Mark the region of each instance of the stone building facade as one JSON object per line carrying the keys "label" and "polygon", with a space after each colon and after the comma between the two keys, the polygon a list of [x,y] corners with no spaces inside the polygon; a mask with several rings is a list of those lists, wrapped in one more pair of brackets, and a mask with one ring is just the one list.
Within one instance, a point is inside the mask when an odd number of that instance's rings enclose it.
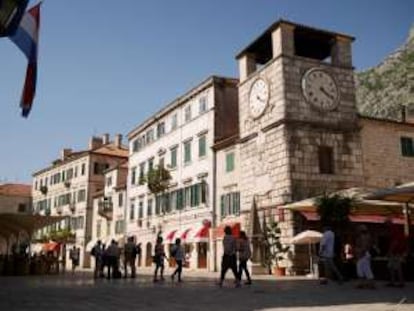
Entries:
{"label": "stone building facade", "polygon": [[[142,249],[141,266],[151,266],[155,243],[157,236],[163,236],[166,254],[169,250],[177,237],[181,239],[185,247],[189,268],[214,270],[214,257],[209,244],[209,228],[216,224],[216,211],[215,192],[217,179],[215,175],[217,162],[215,151],[212,147],[217,143],[237,135],[237,80],[214,76],[207,79],[133,129],[128,135],[130,148],[129,165],[129,175],[127,184],[128,200],[126,220],[126,236],[135,236]],[[152,193],[149,189],[145,178],[150,170],[161,166],[168,170],[171,176],[168,189],[162,193]]]}
{"label": "stone building facade", "polygon": [[82,266],[89,267],[89,254],[84,250],[92,235],[92,217],[93,195],[104,188],[104,171],[108,168],[127,161],[128,149],[122,146],[122,136],[118,134],[111,143],[109,135],[105,134],[101,137],[92,137],[87,150],[79,151],[73,151],[69,149],[62,150],[60,158],[53,161],[52,165],[38,171],[33,174],[32,194],[33,198],[33,211],[41,215],[66,216],[65,220],[55,226],[45,228],[38,233],[38,237],[46,235],[52,230],[69,229],[76,235],[75,245],[81,249],[80,261]]}

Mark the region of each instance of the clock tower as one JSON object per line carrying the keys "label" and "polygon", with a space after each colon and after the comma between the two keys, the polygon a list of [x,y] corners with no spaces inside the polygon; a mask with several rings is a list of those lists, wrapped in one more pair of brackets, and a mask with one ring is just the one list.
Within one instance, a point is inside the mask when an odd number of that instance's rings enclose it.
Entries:
{"label": "clock tower", "polygon": [[239,89],[239,115],[241,178],[240,187],[242,209],[249,209],[254,195],[260,206],[277,206],[292,200],[296,201],[329,191],[359,186],[362,184],[362,156],[355,98],[354,73],[352,64],[351,45],[354,39],[347,35],[313,28],[287,21],[280,20],[267,29],[264,33],[238,54],[240,80]]}

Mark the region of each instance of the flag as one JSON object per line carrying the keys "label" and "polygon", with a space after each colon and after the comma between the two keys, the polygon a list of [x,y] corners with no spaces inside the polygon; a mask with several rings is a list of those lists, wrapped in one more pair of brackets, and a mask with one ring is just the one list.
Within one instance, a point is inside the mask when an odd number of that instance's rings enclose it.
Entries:
{"label": "flag", "polygon": [[22,94],[20,104],[22,111],[22,116],[27,117],[30,112],[35,94],[36,89],[37,71],[38,38],[40,17],[40,8],[41,2],[40,2],[25,13],[15,34],[10,38],[26,56],[28,60],[28,64],[26,72],[26,76]]}

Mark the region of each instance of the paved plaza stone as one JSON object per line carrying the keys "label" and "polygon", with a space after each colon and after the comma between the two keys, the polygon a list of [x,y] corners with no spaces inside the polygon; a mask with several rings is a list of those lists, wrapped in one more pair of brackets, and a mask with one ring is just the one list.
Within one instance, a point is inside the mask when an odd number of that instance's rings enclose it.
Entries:
{"label": "paved plaza stone", "polygon": [[23,310],[48,310],[65,311],[86,310],[91,311],[114,310],[161,310],[165,311],[186,310],[260,311],[281,310],[300,311],[304,310],[327,311],[337,310],[368,311],[397,311],[414,310],[414,283],[408,283],[406,287],[401,289],[385,287],[385,283],[379,281],[377,290],[355,290],[355,282],[348,282],[341,285],[334,283],[320,286],[316,280],[301,278],[284,278],[262,277],[252,285],[234,289],[233,279],[229,279],[221,289],[216,284],[216,274],[204,275],[187,275],[183,283],[174,283],[168,278],[163,282],[153,283],[150,274],[138,275],[137,279],[93,280],[91,272],[79,272],[74,275],[69,273],[65,275],[14,277],[0,277],[0,311]]}

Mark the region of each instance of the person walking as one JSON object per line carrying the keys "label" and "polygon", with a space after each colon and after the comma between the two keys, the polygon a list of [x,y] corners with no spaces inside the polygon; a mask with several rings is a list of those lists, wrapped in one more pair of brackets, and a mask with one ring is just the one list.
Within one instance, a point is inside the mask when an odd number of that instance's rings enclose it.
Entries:
{"label": "person walking", "polygon": [[224,231],[225,235],[223,239],[223,252],[221,268],[221,273],[220,280],[218,284],[221,288],[225,278],[226,271],[230,268],[234,275],[236,287],[240,287],[240,282],[239,275],[237,269],[237,263],[236,250],[237,252],[236,241],[232,234],[232,230],[230,226],[225,226]]}
{"label": "person walking", "polygon": [[72,274],[76,273],[75,272],[76,267],[79,265],[80,254],[80,250],[78,247],[77,249],[75,244],[71,250],[70,248],[69,257],[72,263]]}
{"label": "person walking", "polygon": [[105,254],[107,262],[107,279],[111,279],[110,278],[115,276],[118,270],[119,250],[119,249],[116,244],[115,240],[112,240],[110,245],[109,245],[105,251]]}
{"label": "person walking", "polygon": [[131,278],[135,278],[136,276],[136,260],[138,253],[138,249],[133,237],[128,237],[127,243],[125,244],[124,249],[124,278],[128,278],[127,277],[128,266],[130,266],[131,272]]}
{"label": "person walking", "polygon": [[154,276],[153,281],[156,282],[158,281],[157,274],[158,276],[158,270],[160,270],[160,280],[164,282],[164,275],[163,277],[164,269],[164,264],[165,254],[163,242],[163,238],[161,236],[157,236],[156,244],[154,250],[154,255],[153,260],[155,264]]}
{"label": "person walking", "polygon": [[355,245],[355,255],[357,259],[357,275],[360,281],[356,288],[364,288],[375,289],[374,276],[372,272],[371,265],[371,258],[370,249],[372,245],[370,236],[367,227],[364,225],[359,225],[357,231],[357,235]]}
{"label": "person walking", "polygon": [[171,276],[172,281],[174,281],[175,275],[178,275],[178,282],[182,282],[182,277],[181,279],[182,272],[183,262],[185,258],[183,246],[182,248],[181,243],[181,239],[177,238],[171,252],[172,258],[173,256],[176,262],[177,266],[177,267],[174,272]]}
{"label": "person walking", "polygon": [[243,270],[245,274],[247,279],[248,280],[244,283],[247,285],[251,285],[252,284],[251,279],[249,272],[247,268],[247,263],[248,261],[251,257],[251,253],[250,242],[247,236],[245,231],[241,231],[240,233],[239,250],[239,268],[238,270],[240,283],[242,279]]}
{"label": "person walking", "polygon": [[343,281],[343,277],[336,266],[334,260],[335,238],[335,233],[331,230],[330,226],[324,226],[324,232],[322,238],[320,242],[320,246],[319,255],[323,264],[323,268],[325,277],[320,279],[320,284],[327,284],[329,279],[331,279],[333,273],[335,276],[337,281],[341,284]]}
{"label": "person walking", "polygon": [[403,231],[403,229],[393,225],[391,221],[387,221],[389,237],[389,243],[387,255],[388,259],[388,263],[387,266],[389,271],[389,275],[390,279],[386,286],[395,287],[404,287],[405,283],[402,266],[406,255],[407,255],[408,246],[407,239]]}
{"label": "person walking", "polygon": [[103,259],[104,249],[102,244],[100,240],[99,239],[93,248],[92,247],[91,254],[95,259],[94,278],[103,277]]}

